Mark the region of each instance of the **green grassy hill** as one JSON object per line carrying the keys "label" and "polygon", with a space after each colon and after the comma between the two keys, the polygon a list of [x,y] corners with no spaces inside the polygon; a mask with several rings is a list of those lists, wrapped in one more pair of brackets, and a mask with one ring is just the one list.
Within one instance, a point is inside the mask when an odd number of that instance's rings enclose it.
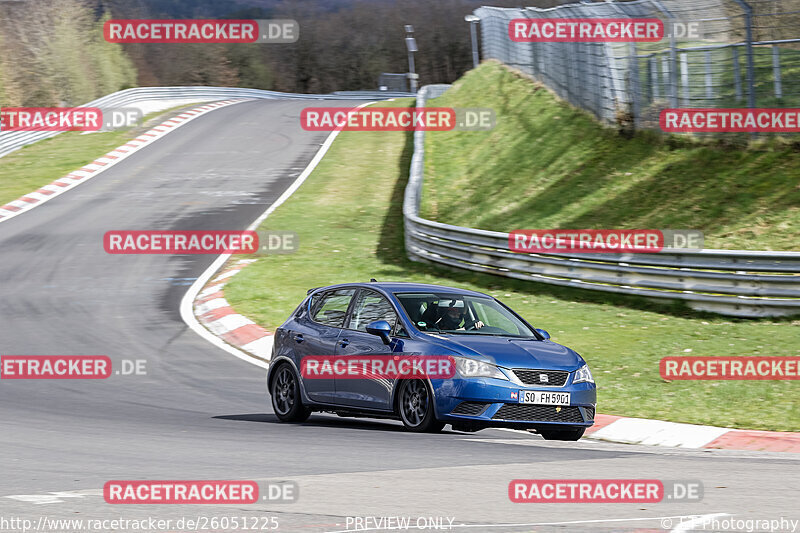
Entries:
{"label": "green grassy hill", "polygon": [[741,136],[729,141],[701,141],[642,132],[630,137],[598,124],[593,117],[558,100],[548,90],[496,63],[488,62],[464,76],[444,96],[430,101],[431,106],[495,108],[498,126],[490,132],[430,132],[426,141],[426,176],[421,215],[441,222],[499,231],[518,229],[595,228],[699,229],[706,233],[706,248],[800,250],[800,140],[766,139],[749,145]]}

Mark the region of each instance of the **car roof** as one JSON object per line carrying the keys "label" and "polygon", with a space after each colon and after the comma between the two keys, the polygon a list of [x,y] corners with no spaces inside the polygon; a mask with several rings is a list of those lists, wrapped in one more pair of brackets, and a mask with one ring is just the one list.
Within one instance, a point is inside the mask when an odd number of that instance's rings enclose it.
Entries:
{"label": "car roof", "polygon": [[359,283],[346,283],[322,287],[313,290],[312,292],[343,287],[358,287],[378,289],[388,293],[415,292],[424,292],[447,293],[468,295],[482,297],[491,297],[491,296],[480,292],[440,285],[419,283],[403,282],[363,282]]}

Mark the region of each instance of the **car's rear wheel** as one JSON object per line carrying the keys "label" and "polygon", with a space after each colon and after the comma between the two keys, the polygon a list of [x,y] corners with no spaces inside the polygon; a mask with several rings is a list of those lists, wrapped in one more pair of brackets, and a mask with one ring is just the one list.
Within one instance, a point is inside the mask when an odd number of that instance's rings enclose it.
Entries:
{"label": "car's rear wheel", "polygon": [[543,429],[538,431],[541,436],[546,440],[576,441],[578,441],[583,435],[586,428],[580,427],[578,428],[574,428],[555,430],[547,430]]}
{"label": "car's rear wheel", "polygon": [[299,386],[299,381],[292,367],[288,364],[283,364],[277,370],[270,385],[270,391],[274,412],[279,420],[285,422],[301,422],[307,420],[312,411],[302,404]]}
{"label": "car's rear wheel", "polygon": [[426,383],[421,380],[407,380],[402,382],[398,391],[397,407],[402,421],[407,430],[415,432],[440,432],[446,423],[436,420],[433,403],[433,395]]}

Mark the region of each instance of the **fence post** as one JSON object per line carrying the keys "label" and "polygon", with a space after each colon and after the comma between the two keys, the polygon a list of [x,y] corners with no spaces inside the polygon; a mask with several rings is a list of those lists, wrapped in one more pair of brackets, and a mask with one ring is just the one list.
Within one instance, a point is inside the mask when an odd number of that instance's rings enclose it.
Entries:
{"label": "fence post", "polygon": [[778,100],[782,98],[782,89],[781,72],[779,50],[778,45],[774,44],[772,47],[772,58],[773,66],[774,86],[775,96]]}
{"label": "fence post", "polygon": [[677,45],[675,33],[675,16],[658,0],[651,0],[657,9],[663,13],[669,19],[670,43],[670,48],[669,55],[670,61],[669,78],[669,87],[668,92],[664,95],[669,97],[671,107],[675,109],[678,105],[678,78]]}
{"label": "fence post", "polygon": [[657,59],[657,55],[655,54],[649,58],[649,64],[651,76],[651,80],[652,98],[655,102],[659,97],[659,92],[658,88],[659,80],[658,76]]}
{"label": "fence post", "polygon": [[638,129],[640,116],[640,84],[638,62],[637,47],[635,42],[630,42],[630,69],[631,85],[630,83],[632,109],[634,129]]}
{"label": "fence post", "polygon": [[705,75],[706,97],[707,100],[712,100],[714,96],[713,93],[713,80],[711,66],[711,51],[706,49],[705,54]]}
{"label": "fence post", "polygon": [[672,25],[670,32],[670,83],[671,89],[670,96],[671,106],[674,108],[678,107],[678,91],[677,68],[677,53],[675,31],[674,25]]}
{"label": "fence post", "polygon": [[744,11],[745,20],[746,36],[747,64],[748,101],[748,108],[756,108],[754,81],[755,79],[754,68],[752,24],[753,9],[748,3],[743,0],[733,0],[741,6]]}

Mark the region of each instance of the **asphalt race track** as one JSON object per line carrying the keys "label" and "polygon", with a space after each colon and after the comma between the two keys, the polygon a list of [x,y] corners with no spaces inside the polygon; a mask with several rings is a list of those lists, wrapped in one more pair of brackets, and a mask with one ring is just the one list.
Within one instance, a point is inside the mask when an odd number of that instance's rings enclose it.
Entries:
{"label": "asphalt race track", "polygon": [[[278,424],[265,393],[264,371],[210,344],[181,321],[178,304],[189,286],[213,261],[215,256],[109,255],[102,250],[105,231],[136,229],[182,230],[245,229],[288,187],[306,166],[328,134],[302,131],[298,118],[302,108],[315,102],[273,100],[243,102],[204,115],[73,190],[0,225],[2,304],[0,308],[0,353],[18,355],[109,355],[116,370],[123,360],[146,359],[147,376],[112,375],[108,380],[0,380],[0,517],[96,519],[153,517],[176,520],[181,517],[277,517],[280,531],[322,532],[347,530],[347,517],[398,516],[452,519],[456,531],[658,531],[679,526],[679,515],[729,514],[741,519],[797,518],[797,495],[800,491],[800,459],[797,455],[655,448],[593,442],[551,443],[522,432],[487,430],[474,434],[417,435],[404,432],[399,423],[315,415],[302,425]],[[102,498],[103,483],[115,479],[216,479],[289,480],[300,484],[298,501],[233,506],[109,505]],[[588,478],[702,480],[706,493],[701,503],[607,504],[513,504],[508,499],[508,483],[515,478]]]}

